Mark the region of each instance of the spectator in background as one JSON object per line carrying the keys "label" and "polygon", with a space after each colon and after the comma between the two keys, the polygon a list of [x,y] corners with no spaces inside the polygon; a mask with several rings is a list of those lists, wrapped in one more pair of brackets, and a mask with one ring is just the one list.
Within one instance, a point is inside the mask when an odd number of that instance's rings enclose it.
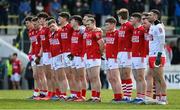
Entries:
{"label": "spectator in background", "polygon": [[103,0],[103,13],[101,21],[101,24],[104,24],[105,20],[110,16],[114,15],[115,13],[114,14],[115,10],[115,7],[113,1],[114,0]]}
{"label": "spectator in background", "polygon": [[145,8],[145,0],[133,0],[129,3],[131,3],[130,8],[131,12],[129,13],[140,12],[140,13],[144,12]]}
{"label": "spectator in background", "polygon": [[168,16],[167,25],[172,25],[172,22],[174,25],[175,22],[174,21],[175,17],[174,19],[175,11],[175,6],[176,0],[170,0],[172,1],[168,2]]}
{"label": "spectator in background", "polygon": [[17,10],[20,4],[20,0],[8,0],[10,5],[9,10],[10,13],[14,15],[17,15],[18,14],[18,10]]}
{"label": "spectator in background", "polygon": [[180,0],[176,0],[175,9],[175,16],[176,26],[179,27],[180,27]]}
{"label": "spectator in background", "polygon": [[[8,24],[8,13],[9,3],[5,0],[0,0],[0,26],[4,25],[5,26],[9,25]],[[7,29],[5,29],[5,34],[7,34]]]}
{"label": "spectator in background", "polygon": [[3,83],[5,72],[5,68],[2,58],[0,56],[0,89],[3,89]]}
{"label": "spectator in background", "polygon": [[67,4],[63,4],[62,7],[61,11],[64,12],[69,12],[69,10]]}
{"label": "spectator in background", "polygon": [[24,19],[31,11],[30,1],[28,0],[22,0],[20,3],[18,10],[19,8],[19,24],[22,25],[22,22]]}
{"label": "spectator in background", "polygon": [[32,69],[31,62],[28,62],[27,66],[26,67],[25,74],[25,78],[28,82],[28,89],[34,89],[34,82],[33,73]]}
{"label": "spectator in background", "polygon": [[90,9],[90,5],[89,7],[88,1],[85,1],[83,4],[83,10],[82,8],[83,13],[82,11],[83,15],[87,14],[91,12]]}
{"label": "spectator in background", "polygon": [[162,12],[162,6],[163,8],[162,4],[162,0],[150,0],[150,10],[155,9],[160,10],[158,11]]}
{"label": "spectator in background", "polygon": [[42,2],[40,2],[36,1],[36,7],[37,13],[44,11],[44,6],[43,8]]}
{"label": "spectator in background", "polygon": [[129,10],[130,9],[129,5],[130,7],[130,0],[114,0],[114,5],[115,3],[116,10],[118,10],[122,8],[125,8]]}
{"label": "spectator in background", "polygon": [[59,0],[53,0],[50,4],[50,14],[57,19],[58,17],[58,13],[60,12],[61,6],[61,4],[57,1]]}
{"label": "spectator in background", "polygon": [[101,17],[103,13],[103,0],[92,0],[91,6],[91,10],[92,12],[96,17],[95,16],[96,22],[97,27],[101,26]]}
{"label": "spectator in background", "polygon": [[10,57],[5,61],[6,70],[8,77],[8,89],[12,89],[12,86],[11,77],[13,73],[12,66],[12,56],[8,56]]}
{"label": "spectator in background", "polygon": [[81,15],[81,17],[83,13],[83,9],[82,2],[81,0],[77,0],[75,3],[75,5],[73,9],[72,14]]}
{"label": "spectator in background", "polygon": [[165,50],[166,54],[165,52],[166,56],[166,62],[165,66],[170,66],[171,64],[171,62],[173,55],[171,46],[168,44],[166,44],[165,46]]}
{"label": "spectator in background", "polygon": [[13,73],[11,77],[12,85],[13,85],[13,89],[20,89],[20,83],[22,68],[21,62],[17,57],[17,53],[13,53],[12,58],[12,65]]}
{"label": "spectator in background", "polygon": [[180,38],[178,38],[177,41],[176,46],[173,46],[172,49],[173,53],[173,57],[171,63],[172,64],[176,65],[174,64],[180,64]]}

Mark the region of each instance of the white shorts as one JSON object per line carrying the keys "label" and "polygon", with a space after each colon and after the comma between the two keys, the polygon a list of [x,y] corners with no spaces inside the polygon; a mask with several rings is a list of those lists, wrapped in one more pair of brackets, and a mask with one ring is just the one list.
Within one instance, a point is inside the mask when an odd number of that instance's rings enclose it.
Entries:
{"label": "white shorts", "polygon": [[97,66],[101,66],[101,59],[87,59],[86,64],[86,68],[89,68]]}
{"label": "white shorts", "polygon": [[56,70],[60,68],[63,68],[64,67],[63,62],[63,54],[59,54],[61,55],[58,55],[54,57],[51,58],[51,69]]}
{"label": "white shorts", "polygon": [[69,54],[72,54],[69,52],[65,52],[67,53],[63,53],[63,61],[64,67],[71,67],[72,66],[72,62],[68,57]]}
{"label": "white shorts", "polygon": [[44,52],[42,55],[40,63],[43,65],[50,65],[51,64],[50,57],[51,59],[51,54],[48,52]]}
{"label": "white shorts", "polygon": [[80,68],[84,68],[85,66],[85,62],[83,57],[79,57],[75,56],[72,62],[72,66],[70,67],[78,69]]}
{"label": "white shorts", "polygon": [[14,73],[13,75],[12,73],[11,80],[12,81],[14,81],[19,82],[21,78],[21,77],[18,73]]}
{"label": "white shorts", "polygon": [[143,69],[144,67],[144,70],[147,66],[147,59],[143,57],[132,57],[132,69]]}
{"label": "white shorts", "polygon": [[106,65],[107,69],[118,69],[119,68],[117,60],[118,59],[110,58],[106,60],[106,63],[107,67]]}
{"label": "white shorts", "polygon": [[131,52],[118,52],[118,57],[117,55],[118,60],[118,64],[119,68],[127,67],[131,67],[132,63],[131,59],[132,55]]}

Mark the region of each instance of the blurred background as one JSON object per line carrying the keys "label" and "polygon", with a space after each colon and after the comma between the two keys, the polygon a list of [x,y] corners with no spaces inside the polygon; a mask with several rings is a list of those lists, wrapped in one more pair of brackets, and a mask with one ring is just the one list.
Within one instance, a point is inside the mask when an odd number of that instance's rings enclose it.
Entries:
{"label": "blurred background", "polygon": [[[29,50],[30,42],[27,34],[27,30],[23,24],[23,19],[28,15],[35,15],[39,12],[44,11],[48,13],[48,14],[57,18],[58,12],[67,11],[71,13],[71,15],[76,14],[83,15],[88,13],[92,13],[96,16],[97,26],[102,27],[105,20],[108,16],[115,16],[117,19],[116,11],[121,8],[127,8],[130,12],[130,14],[134,12],[141,12],[148,11],[152,9],[158,9],[162,14],[162,21],[165,25],[166,35],[166,48],[167,62],[166,66],[175,65],[180,65],[180,0],[0,0],[0,89],[10,89],[11,87],[9,78],[11,75],[11,71],[9,66],[11,63],[10,57],[14,52],[18,53],[19,59],[22,61],[25,72],[22,75],[22,79],[21,83],[23,88],[28,88],[26,81],[27,81],[29,77],[32,81],[32,75],[29,73],[26,77],[27,71],[31,72],[31,70],[27,70],[28,64],[27,54]],[[102,77],[102,81],[107,87],[107,80],[103,80],[105,77],[103,72]],[[103,66],[102,69],[103,71]]]}

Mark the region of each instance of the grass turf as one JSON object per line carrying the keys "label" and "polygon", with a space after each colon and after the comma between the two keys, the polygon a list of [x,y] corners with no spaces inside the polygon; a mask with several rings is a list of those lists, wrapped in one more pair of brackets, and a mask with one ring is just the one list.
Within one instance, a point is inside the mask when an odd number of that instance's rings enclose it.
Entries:
{"label": "grass turf", "polygon": [[[110,101],[112,98],[113,94],[111,90],[102,90],[101,97],[102,95],[102,102],[100,103],[94,103],[80,102],[82,103],[74,102],[69,102],[51,101],[41,101],[27,100],[26,98],[32,95],[32,91],[24,90],[1,90],[0,93],[0,109],[3,110],[8,109],[15,110],[13,109],[20,110],[25,110],[29,109],[44,110],[44,109],[48,110],[53,109],[51,110],[68,109],[88,109],[86,110],[95,109],[119,109],[117,110],[124,109],[131,109],[154,110],[170,109],[170,110],[174,109],[178,109],[180,110],[180,90],[168,90],[168,100],[169,104],[167,105],[143,105],[125,104],[114,104],[110,103]],[[90,97],[90,91],[87,92],[88,96],[86,97]]]}

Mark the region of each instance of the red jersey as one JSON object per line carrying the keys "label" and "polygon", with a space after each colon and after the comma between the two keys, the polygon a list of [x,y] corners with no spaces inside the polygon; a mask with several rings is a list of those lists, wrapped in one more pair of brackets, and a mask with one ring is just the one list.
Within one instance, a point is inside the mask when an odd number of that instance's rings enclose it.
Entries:
{"label": "red jersey", "polygon": [[41,47],[40,38],[38,35],[39,31],[40,30],[29,30],[29,33],[28,34],[30,39],[31,45],[31,52],[30,53],[37,56],[39,52]]}
{"label": "red jersey", "polygon": [[101,58],[101,54],[100,49],[98,42],[101,38],[102,40],[102,32],[100,31],[90,31],[87,33],[86,42],[86,47],[87,59],[97,59]]}
{"label": "red jersey", "polygon": [[17,59],[12,62],[13,74],[16,73],[20,74],[21,70],[20,65],[21,67],[21,61]]}
{"label": "red jersey", "polygon": [[147,52],[146,50],[147,53],[145,54],[149,55],[149,36],[148,38],[149,34],[149,30],[145,30],[145,36],[144,34],[146,42],[146,46],[147,50],[146,48]]}
{"label": "red jersey", "polygon": [[73,29],[71,25],[69,24],[65,25],[67,26],[62,27],[60,37],[61,35],[62,45],[63,52],[70,52],[71,50],[71,38],[73,31]]}
{"label": "red jersey", "polygon": [[50,48],[48,47],[50,47],[48,35],[49,33],[49,29],[45,27],[44,27],[40,30],[39,34],[40,40],[41,38],[41,43],[43,51],[44,52],[50,52]]}
{"label": "red jersey", "polygon": [[84,56],[83,49],[83,36],[80,32],[79,30],[74,30],[74,31],[71,38],[71,53],[75,56],[79,56],[83,57]]}
{"label": "red jersey", "polygon": [[107,32],[106,35],[106,58],[117,58],[118,48],[118,31],[116,30],[112,32]]}
{"label": "red jersey", "polygon": [[119,49],[117,50],[121,51],[130,52],[131,50],[132,44],[131,40],[133,32],[133,30],[134,28],[130,22],[125,22],[127,23],[122,24],[119,30],[119,36],[118,34],[119,38],[118,41],[119,47],[118,45]]}
{"label": "red jersey", "polygon": [[86,52],[86,40],[88,32],[88,29],[85,29],[85,32],[83,34],[83,52],[81,53],[85,54]]}
{"label": "red jersey", "polygon": [[145,38],[144,33],[145,35],[145,30],[143,26],[138,26],[140,27],[135,28],[133,32],[132,41],[132,57],[146,57],[147,53],[146,41]]}
{"label": "red jersey", "polygon": [[51,51],[50,50],[51,53],[52,58],[53,57],[58,55],[62,53],[62,47],[60,35],[60,31],[59,30],[52,33],[51,31],[49,34],[50,49]]}

